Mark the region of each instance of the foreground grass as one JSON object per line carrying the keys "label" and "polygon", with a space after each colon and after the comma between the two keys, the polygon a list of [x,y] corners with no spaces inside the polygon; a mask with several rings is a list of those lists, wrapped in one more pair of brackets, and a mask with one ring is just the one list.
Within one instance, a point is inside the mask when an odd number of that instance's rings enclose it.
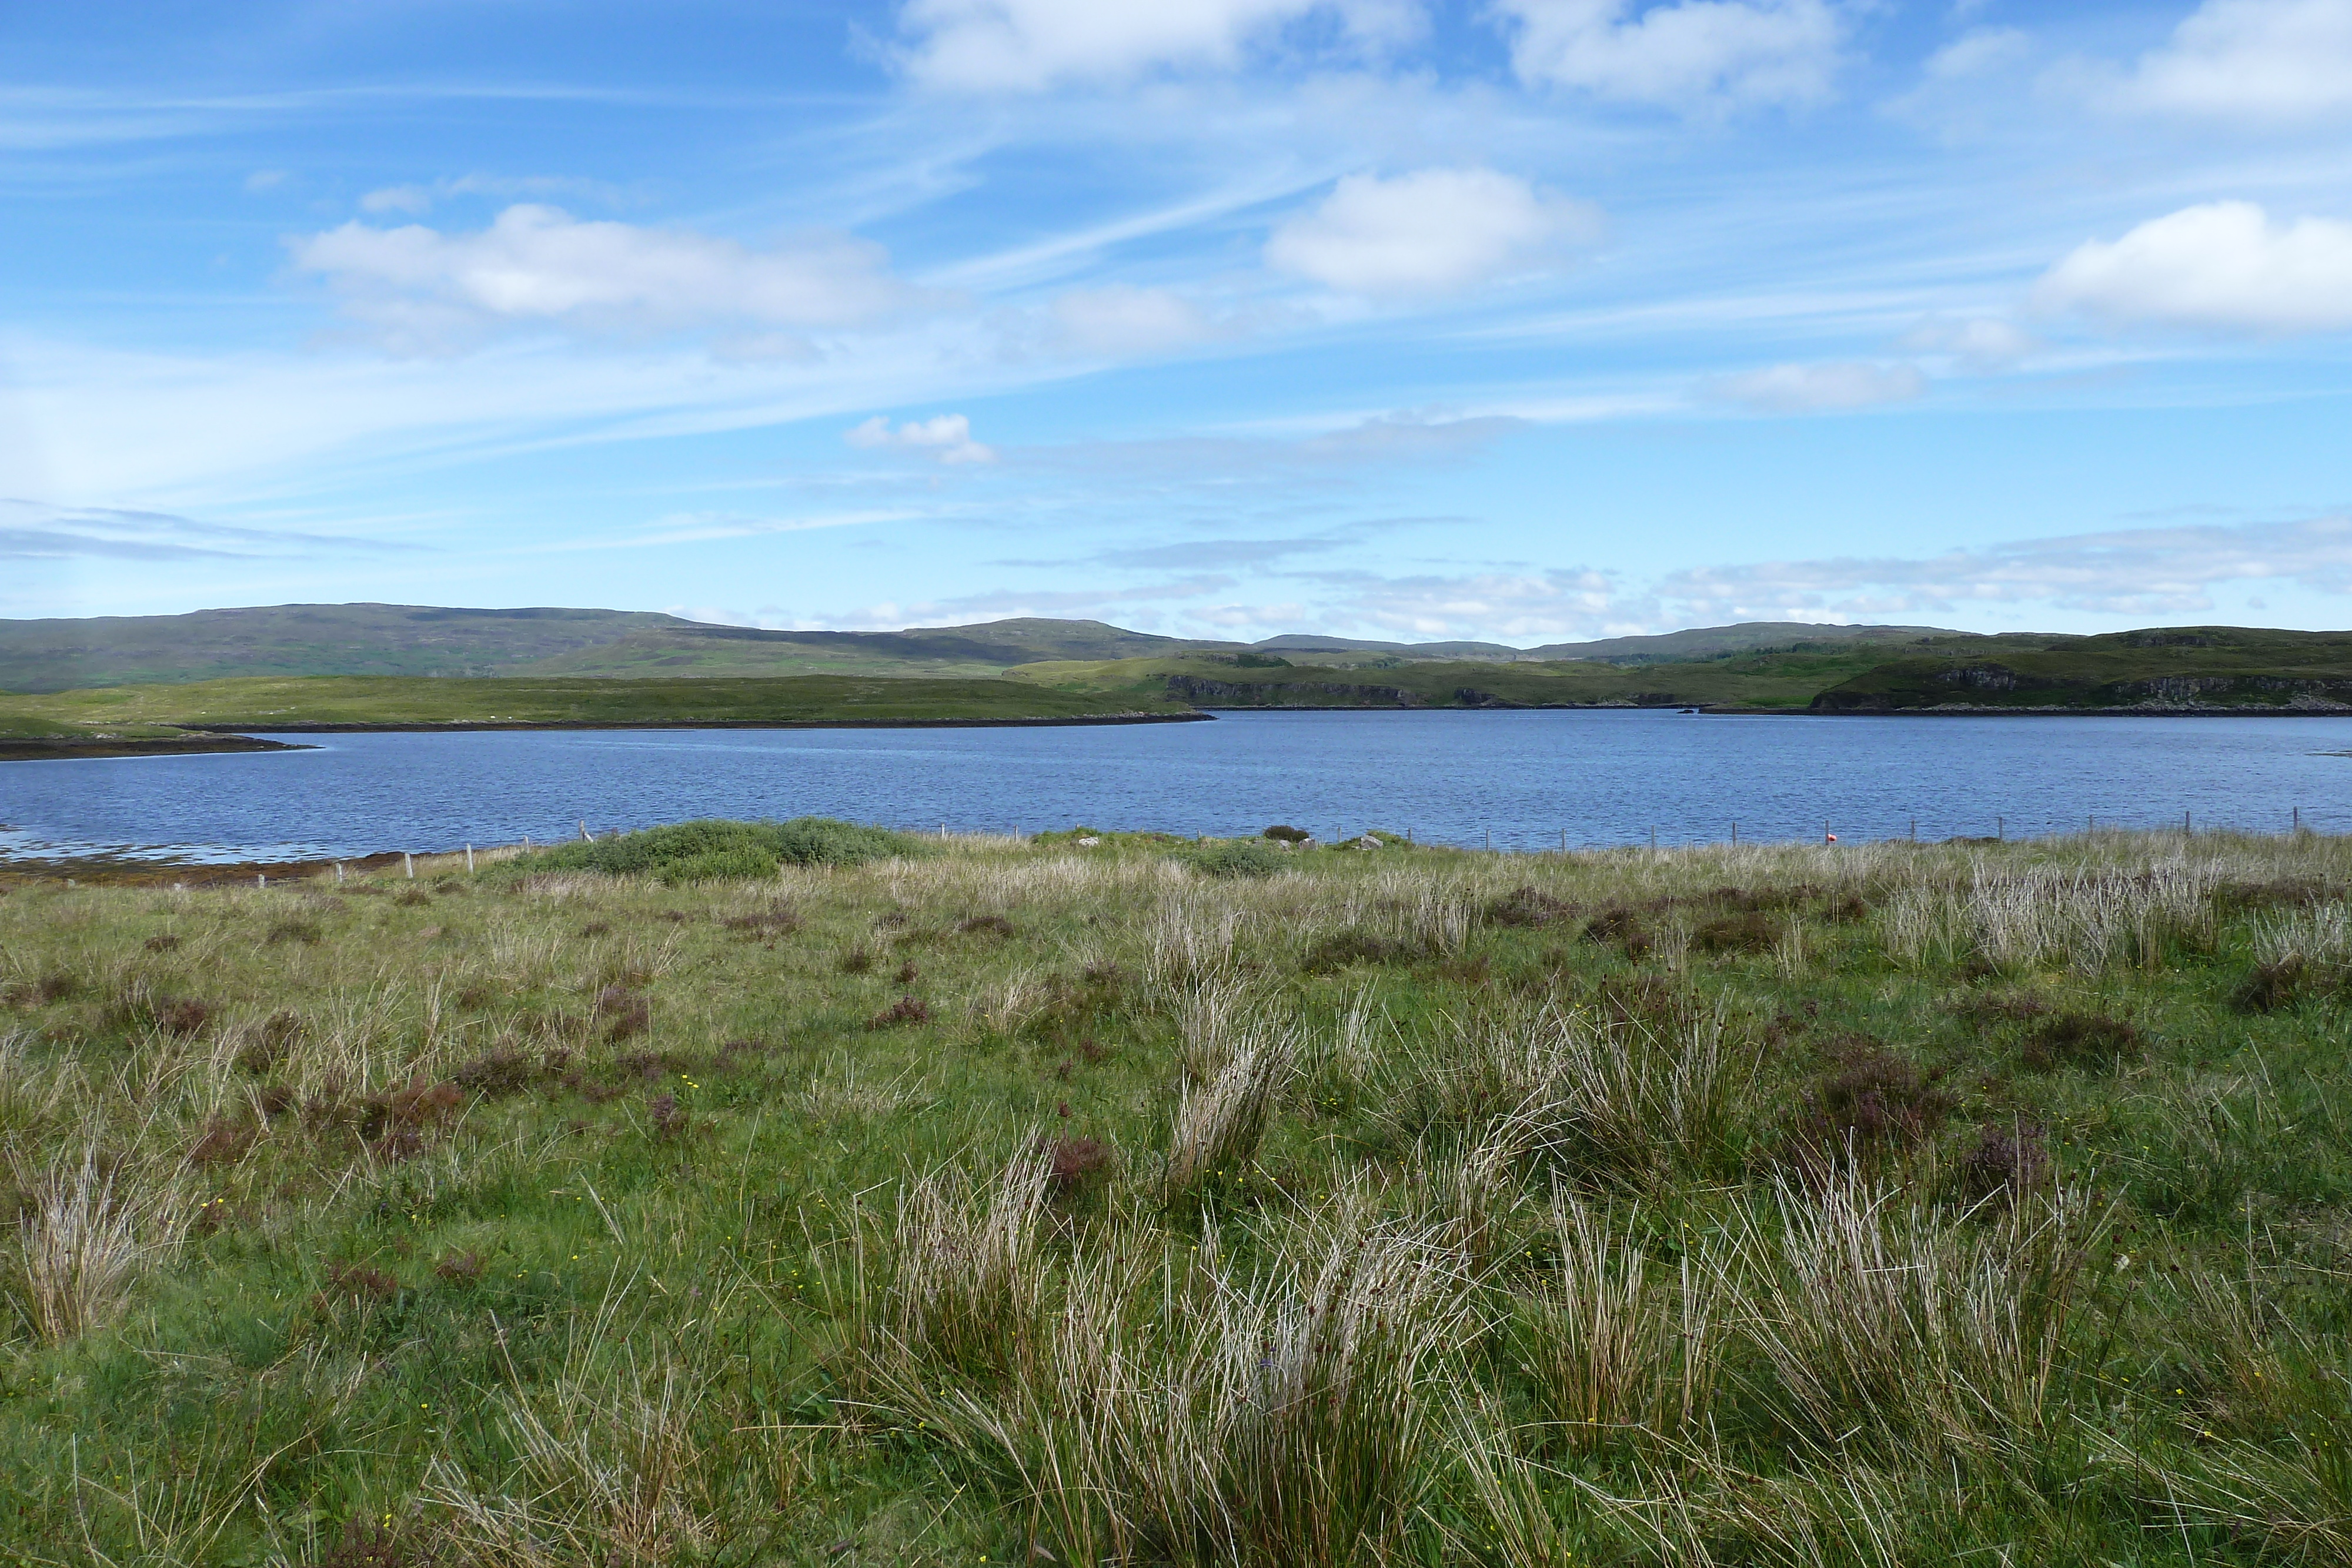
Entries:
{"label": "foreground grass", "polygon": [[0,737],[173,735],[173,725],[268,731],[324,726],[429,727],[448,725],[584,726],[872,723],[1075,719],[1133,713],[1179,711],[1167,700],[1113,699],[1045,689],[1011,681],[811,675],[767,678],[620,678],[244,677],[168,685],[118,686],[32,695],[0,693]]}
{"label": "foreground grass", "polygon": [[0,1362],[0,1557],[44,1563],[2308,1563],[2352,1560],[2352,1468],[2345,1458],[2352,1198],[2345,977],[2352,969],[2352,843],[2105,833],[2064,843],[1715,850],[1525,858],[1410,849],[1218,854],[1142,840],[929,842],[887,859],[688,885],[522,861],[254,892],[16,886],[0,899],[0,1120],[8,1335]]}

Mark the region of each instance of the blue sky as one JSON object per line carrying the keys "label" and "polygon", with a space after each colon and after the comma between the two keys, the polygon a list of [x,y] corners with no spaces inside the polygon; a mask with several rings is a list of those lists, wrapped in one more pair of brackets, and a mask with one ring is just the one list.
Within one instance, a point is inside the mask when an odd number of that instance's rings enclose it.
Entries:
{"label": "blue sky", "polygon": [[90,4],[0,9],[0,616],[94,615],[300,601],[614,606],[774,626],[870,628],[1064,614],[1183,634],[1480,637],[1522,644],[1760,618],[2090,631],[2174,622],[2352,625],[2352,0],[2055,5],[1986,0],[905,0],[901,5],[448,3]]}

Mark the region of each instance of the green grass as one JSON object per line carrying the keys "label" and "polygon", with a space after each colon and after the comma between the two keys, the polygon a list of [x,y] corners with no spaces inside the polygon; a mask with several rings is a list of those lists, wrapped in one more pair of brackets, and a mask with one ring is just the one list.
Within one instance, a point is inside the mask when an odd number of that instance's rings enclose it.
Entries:
{"label": "green grass", "polygon": [[1271,875],[1206,875],[1203,845],[1156,835],[922,841],[922,852],[840,824],[704,825],[365,879],[184,891],[16,879],[0,890],[1,1560],[151,1563],[1404,1563],[1479,1568],[1597,1563],[2334,1563],[2351,1555],[2352,841],[2116,834],[2004,845],[1855,844],[1510,857],[1402,846],[1277,851]]}
{"label": "green grass", "polygon": [[289,730],[324,726],[549,725],[581,726],[876,723],[1077,718],[1179,710],[1166,698],[1111,698],[1048,690],[1009,681],[803,676],[768,679],[415,678],[378,677],[243,678],[160,686],[120,686],[36,695],[0,695],[0,736],[131,736],[171,733],[169,726],[201,726],[222,729]]}

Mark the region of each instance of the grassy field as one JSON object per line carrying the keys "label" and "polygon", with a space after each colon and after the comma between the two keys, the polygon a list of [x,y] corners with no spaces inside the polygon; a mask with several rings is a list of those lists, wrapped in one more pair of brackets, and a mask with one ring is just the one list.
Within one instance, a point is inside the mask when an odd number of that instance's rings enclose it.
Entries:
{"label": "grassy field", "polygon": [[1800,846],[1526,857],[1091,835],[944,841],[800,824],[692,828],[367,879],[186,892],[22,880],[0,892],[0,1560],[129,1564],[1439,1564],[2295,1563],[2351,1562],[2352,841],[2118,833],[2042,843]]}
{"label": "grassy field", "polygon": [[173,725],[268,731],[323,726],[799,724],[1066,719],[1180,710],[1164,697],[1108,698],[1000,680],[801,676],[761,679],[428,678],[373,677],[245,678],[157,686],[121,686],[34,695],[0,695],[0,738],[64,736],[135,737],[174,733]]}

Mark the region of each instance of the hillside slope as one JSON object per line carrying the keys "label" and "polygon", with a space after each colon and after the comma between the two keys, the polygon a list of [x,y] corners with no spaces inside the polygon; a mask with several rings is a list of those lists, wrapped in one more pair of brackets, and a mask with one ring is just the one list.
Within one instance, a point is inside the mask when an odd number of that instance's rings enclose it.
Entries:
{"label": "hillside slope", "polygon": [[1821,713],[1887,713],[1909,711],[2352,712],[2352,633],[2274,632],[2229,628],[2187,628],[2137,632],[2079,639],[2034,650],[2002,650],[1995,656],[1951,654],[1890,661],[1822,691],[1810,706]]}
{"label": "hillside slope", "polygon": [[478,675],[498,674],[649,628],[694,624],[659,613],[551,608],[477,610],[363,603],[211,610],[170,616],[0,621],[0,692],[55,692],[90,686],[198,681],[237,675]]}
{"label": "hillside slope", "polygon": [[155,686],[122,686],[47,695],[0,695],[0,737],[152,737],[191,729],[276,732],[343,728],[739,726],[1089,721],[1133,716],[1181,716],[1183,706],[1169,700],[1101,696],[1001,680],[804,676],[762,679],[619,680],[569,678],[487,678],[463,681],[391,677],[247,678]]}

